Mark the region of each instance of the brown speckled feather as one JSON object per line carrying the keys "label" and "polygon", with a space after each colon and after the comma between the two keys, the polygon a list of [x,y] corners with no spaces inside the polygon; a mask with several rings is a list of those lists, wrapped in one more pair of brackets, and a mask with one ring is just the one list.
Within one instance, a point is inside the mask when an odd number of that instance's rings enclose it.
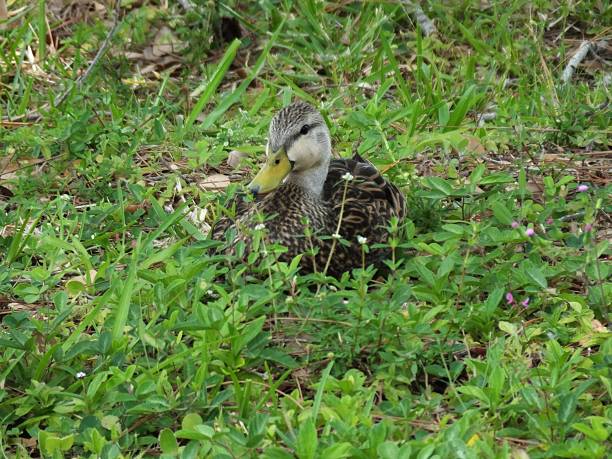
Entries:
{"label": "brown speckled feather", "polygon": [[[267,241],[287,246],[288,251],[281,255],[281,260],[288,261],[310,249],[312,244],[319,249],[315,257],[303,257],[301,264],[302,271],[323,271],[333,244],[331,236],[335,233],[342,208],[343,217],[339,232],[340,236],[349,242],[348,246],[336,243],[327,273],[338,277],[344,272],[362,266],[362,255],[357,236],[366,237],[368,245],[387,242],[389,220],[395,216],[401,221],[405,215],[405,202],[402,193],[392,184],[386,181],[372,164],[356,154],[352,159],[337,159],[331,161],[321,198],[293,184],[283,184],[277,189],[248,205],[239,197],[235,223],[228,218],[221,220],[213,230],[213,239],[222,239],[224,232],[233,225],[237,228],[237,240],[242,239],[249,242],[246,228],[254,229],[261,220],[255,216],[260,213],[266,216],[265,228]],[[365,259],[366,266],[372,264],[380,268],[391,253],[386,248],[376,249],[371,248]],[[310,240],[305,236],[306,218],[314,235]],[[348,182],[342,178],[348,172],[354,177]]]}

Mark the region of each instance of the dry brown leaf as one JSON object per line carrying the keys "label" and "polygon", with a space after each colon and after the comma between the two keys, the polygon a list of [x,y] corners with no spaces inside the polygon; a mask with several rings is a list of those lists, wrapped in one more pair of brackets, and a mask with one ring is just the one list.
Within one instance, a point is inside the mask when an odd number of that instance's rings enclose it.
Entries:
{"label": "dry brown leaf", "polygon": [[465,149],[469,152],[475,153],[482,154],[486,153],[486,149],[478,138],[473,136],[467,136],[468,143]]}
{"label": "dry brown leaf", "polygon": [[163,56],[180,52],[182,50],[186,47],[186,44],[178,39],[167,26],[163,26],[155,36],[153,45],[148,47],[144,50],[144,57],[148,60],[154,61]]}
{"label": "dry brown leaf", "polygon": [[599,321],[596,319],[591,320],[591,325],[594,332],[599,333],[607,333],[608,329]]}
{"label": "dry brown leaf", "polygon": [[248,157],[248,154],[237,150],[233,150],[228,153],[227,163],[230,167],[234,168],[238,168],[241,162],[244,158]]}

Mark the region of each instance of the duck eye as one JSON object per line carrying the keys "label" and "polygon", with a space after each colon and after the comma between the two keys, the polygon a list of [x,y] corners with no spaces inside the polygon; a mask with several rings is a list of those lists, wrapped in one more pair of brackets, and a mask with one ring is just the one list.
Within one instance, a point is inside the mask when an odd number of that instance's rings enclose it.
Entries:
{"label": "duck eye", "polygon": [[308,125],[303,125],[300,131],[301,136],[302,135],[306,135],[309,131],[310,130],[310,126]]}

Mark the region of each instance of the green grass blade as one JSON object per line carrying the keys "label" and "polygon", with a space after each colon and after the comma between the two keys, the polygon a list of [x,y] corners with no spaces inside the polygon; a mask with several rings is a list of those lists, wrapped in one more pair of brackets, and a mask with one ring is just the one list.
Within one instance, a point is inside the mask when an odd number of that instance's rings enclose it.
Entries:
{"label": "green grass blade", "polygon": [[136,281],[136,275],[141,242],[139,237],[135,248],[132,254],[126,281],[123,283],[122,290],[117,306],[112,332],[112,339],[113,343],[117,343],[122,336],[127,319],[131,300],[132,293],[134,289]]}
{"label": "green grass blade", "polygon": [[253,68],[245,80],[231,94],[227,95],[211,113],[207,116],[202,124],[202,129],[208,129],[233,105],[238,102],[241,96],[256,77],[261,70],[271,49],[275,44],[284,25],[285,21],[283,20],[267,43],[257,60]]}
{"label": "green grass blade", "polygon": [[313,406],[312,417],[313,422],[316,422],[320,408],[325,387],[330,374],[330,373],[335,361],[331,360],[323,372],[317,390],[314,400]]}
{"label": "green grass blade", "polygon": [[185,127],[190,128],[193,124],[215,92],[223,79],[235,57],[238,49],[241,44],[241,40],[235,39],[228,48],[219,63],[210,81],[196,103],[189,115],[186,122]]}
{"label": "green grass blade", "polygon": [[468,111],[475,103],[478,97],[474,94],[476,87],[475,85],[470,85],[453,108],[448,121],[444,127],[443,132],[447,132],[458,128],[465,117]]}

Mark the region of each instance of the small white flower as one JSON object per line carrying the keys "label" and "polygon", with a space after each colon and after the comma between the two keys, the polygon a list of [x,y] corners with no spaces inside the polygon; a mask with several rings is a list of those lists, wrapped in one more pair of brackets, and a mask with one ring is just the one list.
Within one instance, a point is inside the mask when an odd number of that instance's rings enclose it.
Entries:
{"label": "small white flower", "polygon": [[350,181],[354,179],[354,177],[350,172],[346,172],[342,177],[342,179],[346,181]]}
{"label": "small white flower", "polygon": [[210,289],[208,289],[207,292],[208,295],[211,296],[212,296],[214,292]]}
{"label": "small white flower", "polygon": [[338,233],[334,233],[333,235],[332,233],[332,238],[337,239],[341,239],[341,235]]}
{"label": "small white flower", "polygon": [[86,373],[81,371],[79,372],[77,372],[75,376],[76,376],[77,379],[81,379],[85,377],[86,375]]}
{"label": "small white flower", "polygon": [[367,242],[367,238],[360,235],[358,235],[357,238],[358,243],[361,245],[365,245]]}
{"label": "small white flower", "polygon": [[350,303],[349,302],[347,299],[343,299],[342,302],[345,306],[346,305]]}
{"label": "small white flower", "polygon": [[266,229],[265,224],[261,223],[259,224],[258,224],[253,228],[257,231],[260,231]]}

